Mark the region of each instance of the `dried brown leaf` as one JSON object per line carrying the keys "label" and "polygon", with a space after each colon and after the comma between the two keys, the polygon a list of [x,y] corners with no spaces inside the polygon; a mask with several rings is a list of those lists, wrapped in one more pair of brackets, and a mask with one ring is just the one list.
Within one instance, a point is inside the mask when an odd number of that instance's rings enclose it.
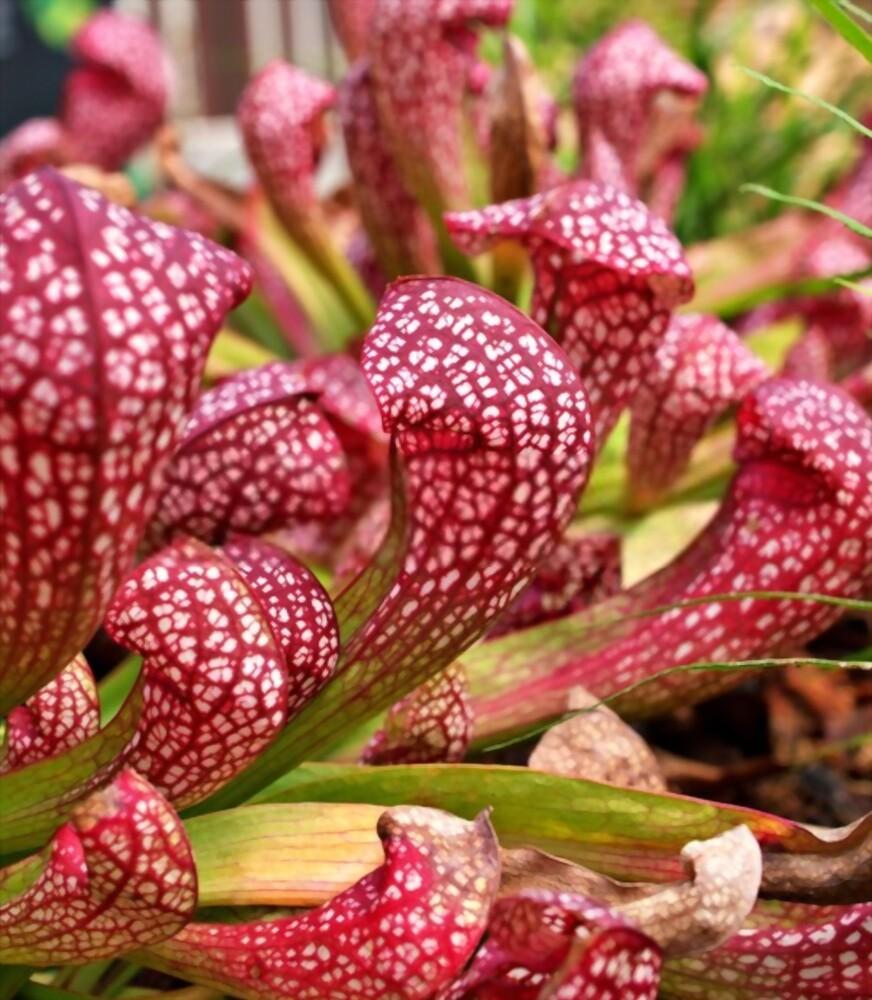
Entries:
{"label": "dried brown leaf", "polygon": [[643,738],[608,707],[598,704],[599,700],[579,686],[569,693],[567,708],[580,713],[553,727],[545,733],[530,756],[529,766],[545,772],[602,781],[622,786],[652,791],[663,791],[667,787],[654,754]]}

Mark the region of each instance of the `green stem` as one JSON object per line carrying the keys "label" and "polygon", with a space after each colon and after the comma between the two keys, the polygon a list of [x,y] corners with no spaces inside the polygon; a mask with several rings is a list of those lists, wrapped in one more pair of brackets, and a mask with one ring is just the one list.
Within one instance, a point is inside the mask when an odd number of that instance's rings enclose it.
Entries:
{"label": "green stem", "polygon": [[775,201],[794,206],[806,208],[832,218],[860,236],[872,240],[872,228],[824,203],[801,197],[784,194],[766,186],[754,183],[745,183],[740,186],[739,190],[743,193],[755,193]]}
{"label": "green stem", "polygon": [[140,656],[132,655],[125,659],[117,666],[100,682],[98,690],[103,725],[110,721],[117,713],[135,683],[140,671],[142,661]]}
{"label": "green stem", "polygon": [[73,992],[80,992],[87,995],[91,995],[106,972],[112,964],[112,959],[92,962],[86,965],[63,970],[56,980],[57,985]]}
{"label": "green stem", "polygon": [[797,97],[809,102],[829,112],[868,138],[872,138],[872,130],[867,127],[841,108],[817,96],[797,89],[774,79],[747,66],[740,67],[745,73],[764,85],[790,96]]}
{"label": "green stem", "polygon": [[25,982],[15,996],[21,1000],[89,1000],[88,995],[34,982]]}
{"label": "green stem", "polygon": [[291,350],[289,343],[282,331],[261,293],[255,288],[249,297],[238,306],[228,317],[228,321],[232,327],[283,359],[290,356]]}
{"label": "green stem", "polygon": [[332,242],[329,248],[329,257],[325,263],[337,295],[361,331],[365,330],[372,324],[374,317],[374,304],[372,298],[351,264]]}
{"label": "green stem", "polygon": [[102,991],[102,995],[109,1000],[118,996],[122,992],[141,970],[141,965],[119,960],[106,977]]}

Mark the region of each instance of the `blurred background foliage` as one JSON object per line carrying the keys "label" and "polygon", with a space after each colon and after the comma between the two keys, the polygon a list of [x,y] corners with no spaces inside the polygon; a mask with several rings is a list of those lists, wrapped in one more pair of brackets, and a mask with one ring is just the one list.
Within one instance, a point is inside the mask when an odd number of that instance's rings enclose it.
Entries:
{"label": "blurred background foliage", "polygon": [[[518,0],[511,28],[525,40],[538,68],[563,107],[568,109],[573,68],[582,51],[613,26],[630,17],[641,17],[710,77],[711,86],[701,113],[706,138],[690,160],[688,179],[674,227],[685,244],[734,233],[781,213],[784,206],[738,191],[743,182],[759,183],[791,195],[821,200],[835,179],[844,174],[857,154],[858,144],[849,127],[807,102],[774,91],[743,73],[741,66],[749,66],[795,88],[830,101],[858,117],[872,110],[872,75],[868,64],[803,0],[633,0],[627,4],[605,0]],[[571,115],[562,120],[564,166],[571,166],[576,150]]]}
{"label": "blurred background foliage", "polygon": [[[784,205],[739,190],[743,183],[757,183],[789,195],[821,200],[836,179],[849,169],[860,145],[850,127],[807,101],[772,90],[741,71],[746,65],[797,89],[832,102],[858,118],[872,111],[872,75],[867,61],[828,25],[808,0],[530,0],[516,0],[511,30],[522,37],[543,77],[561,105],[559,161],[570,170],[579,156],[570,98],[573,69],[584,51],[608,30],[628,18],[644,18],[671,45],[706,73],[712,83],[700,115],[706,138],[690,159],[686,186],[675,222],[676,233],[685,245],[733,234],[785,212]],[[226,180],[236,181],[245,158],[236,144],[230,150],[218,123],[233,107],[219,107],[195,89],[227,91],[234,99],[246,80],[271,54],[254,50],[228,62],[205,49],[203,26],[232,14],[249,28],[240,35],[276,42],[267,26],[277,21],[278,13],[296,25],[293,51],[275,52],[320,75],[338,78],[344,71],[343,58],[330,28],[326,0],[113,0],[117,9],[154,20],[176,63],[177,86],[175,111],[177,119],[209,123],[204,161],[217,160]],[[13,83],[23,72],[13,53],[0,52],[0,88],[9,98],[0,113],[0,132],[29,115],[51,113],[67,62],[63,50],[71,34],[96,7],[112,0],[0,0],[15,16],[23,33],[38,37],[58,62],[26,74],[31,86],[21,89]],[[859,23],[872,23],[872,0],[834,0]],[[486,33],[484,54],[497,62],[502,48],[498,33]],[[33,67],[33,47],[22,54]],[[11,105],[23,104],[13,119]]]}

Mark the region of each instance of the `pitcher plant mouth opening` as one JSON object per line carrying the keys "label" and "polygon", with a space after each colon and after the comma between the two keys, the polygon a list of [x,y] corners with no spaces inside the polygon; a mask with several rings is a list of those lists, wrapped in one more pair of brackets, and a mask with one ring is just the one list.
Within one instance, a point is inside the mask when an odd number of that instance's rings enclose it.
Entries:
{"label": "pitcher plant mouth opening", "polygon": [[[870,36],[852,4],[776,5],[649,10],[656,24],[567,0],[331,0],[285,20],[283,4],[226,2],[161,10],[152,23],[120,11],[24,4],[18,14],[35,36],[69,47],[69,68],[55,103],[0,137],[0,1000],[140,996],[258,1000],[807,1000],[872,995],[872,804],[868,787],[872,593],[872,416],[868,109],[860,105]],[[239,147],[223,165],[212,115],[191,122],[193,62]],[[232,64],[252,68],[234,91]]]}

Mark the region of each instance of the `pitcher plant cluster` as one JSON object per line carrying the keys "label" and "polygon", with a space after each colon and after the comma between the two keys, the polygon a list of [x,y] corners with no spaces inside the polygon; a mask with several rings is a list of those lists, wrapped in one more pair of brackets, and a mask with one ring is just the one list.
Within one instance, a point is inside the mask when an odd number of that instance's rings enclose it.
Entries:
{"label": "pitcher plant cluster", "polygon": [[[257,183],[239,194],[195,172],[168,117],[171,66],[147,25],[105,10],[83,25],[57,117],[26,122],[0,144],[0,514],[0,712],[4,717],[0,770],[0,996],[47,987],[72,997],[86,974],[97,997],[149,969],[172,991],[193,983],[207,996],[300,1000],[616,1000],[870,997],[872,987],[872,815],[835,831],[669,791],[655,754],[630,723],[708,698],[783,660],[807,657],[806,645],[872,594],[872,298],[855,282],[749,310],[733,326],[694,308],[694,258],[671,230],[709,81],[640,21],[622,23],[581,55],[570,89],[580,162],[570,173],[557,155],[569,115],[553,100],[509,24],[513,0],[329,0],[350,68],[338,87],[278,60],[257,73],[240,96],[237,122]],[[620,444],[627,505],[645,511],[667,503],[706,447],[733,428],[733,450],[713,517],[665,566],[625,586],[619,533],[584,514],[590,472]],[[820,278],[870,269],[872,151],[868,138],[829,203],[861,230],[809,213],[793,252],[796,277]],[[777,314],[798,317],[802,332],[776,366],[755,354],[749,333]],[[163,188],[138,204],[120,168],[145,143],[156,147]],[[342,132],[352,187],[327,198],[316,189],[316,168]],[[463,762],[485,748],[538,733],[527,767]],[[479,35],[495,30],[503,48],[497,66],[478,57]],[[254,313],[267,316],[271,340],[245,335]],[[106,693],[126,670],[129,691],[109,710]]]}

